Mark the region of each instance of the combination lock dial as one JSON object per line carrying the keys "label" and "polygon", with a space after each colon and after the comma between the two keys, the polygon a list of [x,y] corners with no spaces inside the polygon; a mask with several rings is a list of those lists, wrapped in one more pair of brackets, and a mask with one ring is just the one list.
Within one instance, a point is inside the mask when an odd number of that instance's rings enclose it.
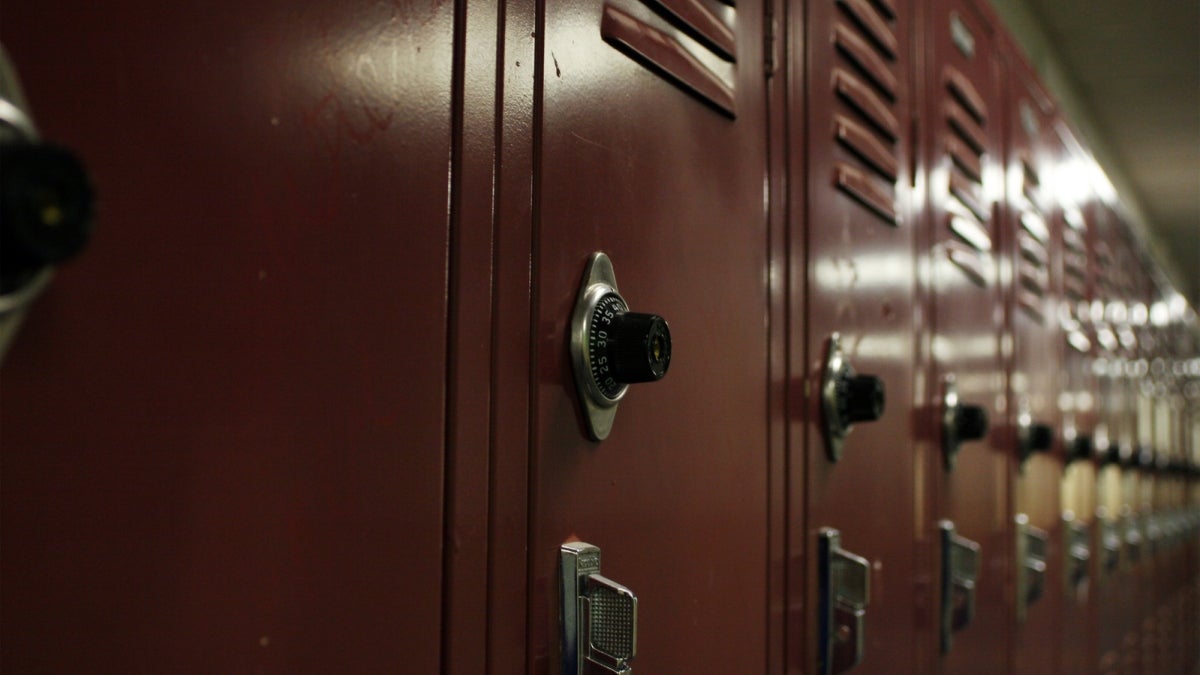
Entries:
{"label": "combination lock dial", "polygon": [[671,335],[666,321],[659,315],[631,312],[618,290],[611,260],[603,252],[592,255],[583,279],[572,321],[570,347],[577,388],[582,402],[590,436],[595,440],[604,440],[610,433],[618,404],[624,396],[630,384],[657,381],[667,373],[671,357]]}
{"label": "combination lock dial", "polygon": [[1054,429],[1048,425],[1034,420],[1030,411],[1028,402],[1022,399],[1018,409],[1017,423],[1018,464],[1022,468],[1031,455],[1036,452],[1045,452],[1051,449],[1054,441]]}
{"label": "combination lock dial", "polygon": [[827,456],[833,463],[840,460],[845,439],[855,423],[877,421],[882,416],[885,406],[885,385],[877,376],[857,374],[850,365],[841,347],[840,334],[835,333],[830,337],[827,357],[822,379],[821,407]]}
{"label": "combination lock dial", "polygon": [[944,380],[942,423],[942,435],[944,467],[947,472],[954,469],[957,455],[963,442],[980,440],[986,437],[989,427],[989,417],[986,409],[980,406],[968,404],[961,401],[956,387],[955,378],[949,374]]}

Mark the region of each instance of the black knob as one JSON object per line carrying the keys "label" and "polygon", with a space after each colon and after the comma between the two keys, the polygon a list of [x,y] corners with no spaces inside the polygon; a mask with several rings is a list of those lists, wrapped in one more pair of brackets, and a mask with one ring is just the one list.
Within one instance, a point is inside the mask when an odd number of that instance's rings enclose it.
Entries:
{"label": "black knob", "polygon": [[1119,445],[1110,445],[1102,455],[1100,461],[1101,466],[1121,463],[1121,451]]}
{"label": "black knob", "polygon": [[614,315],[609,332],[607,351],[614,379],[621,384],[657,381],[665,375],[669,367],[671,356],[671,335],[666,321],[658,315],[632,312],[622,312]]}
{"label": "black knob", "polygon": [[1031,451],[1045,451],[1050,449],[1053,443],[1053,429],[1048,425],[1036,422],[1030,425],[1029,434],[1029,447]]}
{"label": "black knob", "polygon": [[958,441],[980,440],[986,436],[989,425],[988,413],[982,406],[964,404],[959,406],[955,413],[954,421]]}
{"label": "black knob", "polygon": [[60,263],[76,255],[86,246],[92,231],[93,195],[86,171],[78,159],[66,149],[47,143],[11,143],[0,145],[0,292],[8,292],[22,285],[31,274],[45,266]]}
{"label": "black knob", "polygon": [[624,300],[618,295],[610,292],[602,296],[591,310],[584,354],[592,379],[602,396],[611,401],[619,400],[627,384],[660,380],[665,374],[669,366],[671,355],[671,341],[670,332],[664,319],[658,315],[629,312]]}
{"label": "black knob", "polygon": [[871,422],[880,419],[885,409],[886,392],[884,382],[878,377],[871,375],[855,375],[845,379],[845,396],[841,398],[842,404],[842,417],[846,424],[850,424],[858,422]]}
{"label": "black knob", "polygon": [[1093,452],[1093,446],[1091,436],[1081,434],[1076,436],[1069,446],[1066,458],[1067,463],[1077,460],[1084,460],[1092,456]]}

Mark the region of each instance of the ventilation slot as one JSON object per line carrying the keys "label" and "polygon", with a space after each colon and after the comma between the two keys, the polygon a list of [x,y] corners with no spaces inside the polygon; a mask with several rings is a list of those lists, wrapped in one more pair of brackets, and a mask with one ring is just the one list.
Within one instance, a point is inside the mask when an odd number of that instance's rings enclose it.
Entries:
{"label": "ventilation slot", "polygon": [[[844,12],[862,31],[865,36],[869,38],[888,60],[895,61],[898,49],[898,41],[887,19],[882,16],[878,10],[880,3],[869,3],[865,0],[838,0],[838,4]],[[894,10],[892,13],[894,19]]]}
{"label": "ventilation slot", "polygon": [[1038,322],[1044,322],[1043,304],[1049,288],[1048,259],[1046,244],[1025,231],[1020,231],[1017,236],[1019,253],[1017,265],[1017,281],[1016,296],[1017,304]]}
{"label": "ventilation slot", "polygon": [[986,287],[989,276],[990,255],[993,247],[990,228],[991,210],[983,185],[984,154],[987,150],[985,127],[989,117],[986,105],[975,87],[960,71],[948,66],[944,73],[945,96],[943,102],[947,127],[944,150],[948,161],[948,192],[951,197],[945,205],[947,213],[947,225],[956,238],[948,242],[947,255],[974,283]]}
{"label": "ventilation slot", "polygon": [[[735,76],[736,44],[734,32],[702,0],[642,0],[658,16],[649,16],[644,20],[613,4],[607,4],[602,13],[600,30],[601,36],[607,43],[666,80],[732,118],[736,117],[735,91],[732,83]],[[703,60],[681,42],[681,38],[699,45],[698,53],[705,48],[712,53]]]}
{"label": "ventilation slot", "polygon": [[1086,298],[1087,270],[1087,258],[1085,242],[1083,237],[1078,231],[1065,227],[1062,234],[1063,238],[1063,275],[1064,295],[1070,302],[1070,306],[1074,307]]}
{"label": "ventilation slot", "polygon": [[1040,185],[1040,178],[1027,157],[1021,157],[1020,162],[1022,170],[1022,183],[1021,194],[1030,204],[1039,205],[1040,203],[1038,194]]}
{"label": "ventilation slot", "polygon": [[836,0],[839,10],[834,18],[832,83],[835,100],[832,123],[834,141],[844,152],[839,153],[834,167],[833,184],[843,194],[888,224],[899,225],[896,197],[900,166],[898,143],[901,131],[896,111],[900,83],[897,71],[898,42],[895,31],[896,12],[892,0]]}
{"label": "ventilation slot", "polygon": [[1111,250],[1105,242],[1098,242],[1095,249],[1095,254],[1097,270],[1096,282],[1097,299],[1106,302],[1116,299],[1118,289],[1115,277],[1114,260]]}
{"label": "ventilation slot", "polygon": [[1020,226],[1015,236],[1018,252],[1016,264],[1016,286],[1015,293],[1017,305],[1038,323],[1045,323],[1045,300],[1050,288],[1048,247],[1051,234],[1033,191],[1040,182],[1038,174],[1029,159],[1022,155],[1020,161],[1022,173],[1022,191],[1026,199],[1020,210],[1019,222]]}

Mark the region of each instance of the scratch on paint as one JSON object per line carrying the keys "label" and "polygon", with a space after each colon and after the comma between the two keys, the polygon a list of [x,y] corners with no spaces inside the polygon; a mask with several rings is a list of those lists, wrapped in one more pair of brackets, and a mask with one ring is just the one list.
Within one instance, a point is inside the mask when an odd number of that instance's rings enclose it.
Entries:
{"label": "scratch on paint", "polygon": [[570,132],[572,136],[588,144],[602,149],[606,151],[611,149],[602,144],[584,137],[579,134],[575,132]]}
{"label": "scratch on paint", "polygon": [[551,54],[554,64],[556,77],[561,78],[561,70],[558,62],[556,56],[552,50]]}

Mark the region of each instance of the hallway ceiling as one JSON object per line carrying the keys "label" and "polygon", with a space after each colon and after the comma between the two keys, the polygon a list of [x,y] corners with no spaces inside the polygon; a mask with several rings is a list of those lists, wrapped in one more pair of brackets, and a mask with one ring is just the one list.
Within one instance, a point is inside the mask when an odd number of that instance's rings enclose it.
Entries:
{"label": "hallway ceiling", "polygon": [[1095,122],[1133,188],[1147,218],[1152,236],[1160,242],[1160,249],[1172,258],[1174,284],[1200,310],[1200,0],[1047,0],[1027,3],[1036,15]]}

